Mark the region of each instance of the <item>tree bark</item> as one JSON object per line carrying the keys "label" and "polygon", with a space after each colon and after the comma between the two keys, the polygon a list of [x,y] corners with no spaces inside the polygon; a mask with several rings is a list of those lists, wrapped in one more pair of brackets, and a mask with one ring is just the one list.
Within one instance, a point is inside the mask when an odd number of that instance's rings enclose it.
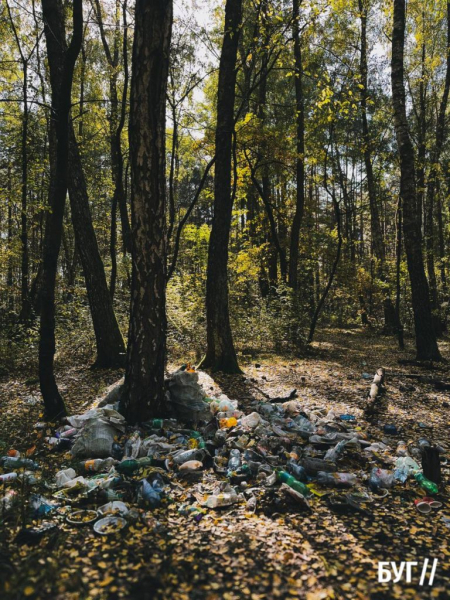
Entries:
{"label": "tree bark", "polygon": [[124,79],[124,86],[120,110],[117,91],[117,83],[119,60],[119,25],[120,1],[116,0],[116,9],[113,53],[111,51],[104,29],[100,0],[96,0],[93,4],[100,31],[102,43],[109,68],[110,110],[110,145],[112,176],[114,188],[114,201],[119,208],[122,230],[123,252],[131,252],[131,232],[123,181],[123,156],[121,142],[121,137],[125,120],[126,104],[128,85],[127,36],[128,27],[126,19],[127,1],[124,2],[123,11],[124,36],[123,45]]}
{"label": "tree bark", "polygon": [[305,194],[304,184],[305,176],[305,130],[304,107],[302,53],[299,22],[300,18],[300,8],[301,0],[293,0],[293,25],[295,76],[296,140],[296,159],[295,163],[296,173],[296,205],[291,230],[289,268],[289,285],[296,291],[298,287],[298,274],[299,242],[300,230],[304,212]]}
{"label": "tree bark", "polygon": [[124,392],[122,400],[122,409],[130,423],[141,422],[153,416],[161,416],[164,412],[164,371],[166,347],[166,315],[165,308],[166,286],[166,234],[165,211],[166,202],[165,143],[166,95],[173,9],[171,0],[137,0],[135,10],[135,29],[133,46],[129,134],[131,173],[132,243],[132,266],[131,309]]}
{"label": "tree bark", "polygon": [[430,162],[430,169],[428,177],[426,204],[426,229],[425,234],[428,281],[429,281],[431,306],[433,313],[435,329],[437,334],[442,334],[444,327],[440,313],[434,255],[434,214],[435,196],[439,175],[439,163],[441,156],[445,137],[446,113],[450,88],[450,2],[447,2],[447,39],[446,74],[444,88],[438,112],[434,147],[431,153]]}
{"label": "tree bark", "polygon": [[44,402],[46,418],[51,421],[66,414],[66,408],[57,386],[54,374],[55,332],[55,288],[58,258],[61,242],[65,201],[67,192],[69,147],[69,122],[73,76],[75,64],[81,48],[83,19],[82,10],[82,0],[73,0],[73,32],[71,42],[64,54],[64,62],[62,72],[54,68],[54,62],[52,58],[60,52],[60,48],[66,44],[65,37],[61,38],[60,34],[64,31],[63,20],[63,8],[60,0],[42,0],[42,5],[44,20],[44,30],[47,44],[52,92],[52,125],[54,133],[56,164],[51,173],[49,195],[49,205],[51,209],[47,214],[43,257],[42,293],[39,350],[39,371],[40,387]]}
{"label": "tree bark", "polygon": [[[101,368],[109,368],[123,366],[125,361],[125,344],[117,322],[96,237],[91,215],[88,192],[79,150],[72,122],[68,122],[69,163],[68,184],[72,221],[75,237],[75,242],[78,249],[83,270],[90,309],[96,340],[97,357],[94,366]],[[56,94],[62,92],[60,88],[64,66],[64,58],[67,51],[65,32],[64,13],[53,23],[53,33],[60,42],[56,46],[48,58],[50,67],[57,74],[51,82]],[[52,152],[50,158],[52,164],[56,164],[57,159]]]}
{"label": "tree bark", "polygon": [[242,0],[227,0],[225,10],[225,29],[219,68],[216,138],[215,137],[216,157],[214,192],[214,213],[209,246],[206,294],[207,329],[207,350],[201,366],[230,373],[240,372],[234,347],[229,316],[229,300],[227,274],[228,250],[232,213],[231,171],[232,138],[234,126],[234,110],[236,75],[236,61],[242,14]]}
{"label": "tree bark", "polygon": [[420,209],[417,196],[415,172],[414,151],[410,136],[406,112],[406,104],[404,84],[404,49],[405,27],[405,0],[394,0],[391,72],[394,119],[400,162],[401,177],[400,190],[403,206],[403,225],[405,248],[411,285],[417,353],[417,360],[437,360],[441,359],[433,327],[428,285],[424,268],[421,240]]}
{"label": "tree bark", "polygon": [[97,357],[94,366],[101,368],[107,368],[123,366],[125,361],[125,344],[116,319],[104,269],[92,221],[86,182],[76,139],[72,124],[69,124],[69,154],[70,168],[68,185],[72,219],[76,243],[78,248],[83,269],[88,298],[96,340]]}

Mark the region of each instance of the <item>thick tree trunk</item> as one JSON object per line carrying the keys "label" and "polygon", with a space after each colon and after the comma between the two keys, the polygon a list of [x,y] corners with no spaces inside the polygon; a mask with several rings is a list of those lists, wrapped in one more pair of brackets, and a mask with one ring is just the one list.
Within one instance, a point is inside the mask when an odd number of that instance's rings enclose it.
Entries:
{"label": "thick tree trunk", "polygon": [[406,112],[406,107],[404,83],[404,49],[405,27],[405,0],[394,0],[394,9],[391,71],[394,118],[400,162],[401,175],[400,192],[403,204],[403,226],[406,256],[411,285],[416,340],[417,358],[421,360],[440,360],[440,355],[433,327],[428,284],[424,270],[421,240],[420,211],[416,190],[414,151],[410,136]]}
{"label": "thick tree trunk", "polygon": [[153,416],[161,416],[164,412],[164,372],[166,345],[166,320],[165,305],[166,283],[166,250],[165,211],[166,199],[165,152],[165,131],[166,97],[173,8],[171,0],[137,0],[135,10],[135,30],[133,47],[129,134],[131,173],[132,251],[133,267],[131,293],[131,309],[124,393],[122,400],[122,408],[129,422],[142,422]]}
{"label": "thick tree trunk", "polygon": [[242,0],[227,0],[225,11],[225,29],[219,71],[216,138],[216,157],[214,191],[214,213],[209,247],[206,295],[207,329],[207,351],[201,366],[232,373],[240,372],[234,347],[229,316],[229,300],[227,274],[228,248],[232,214],[231,169],[232,139],[234,124],[234,109],[236,74],[236,60],[242,13]]}
{"label": "thick tree trunk", "polygon": [[296,140],[296,203],[294,217],[292,223],[290,245],[289,270],[289,284],[295,291],[298,286],[298,273],[299,243],[300,229],[304,213],[305,193],[304,185],[305,175],[305,130],[304,107],[302,54],[299,23],[300,15],[300,8],[301,0],[293,0],[293,26],[295,74]]}
{"label": "thick tree trunk", "polygon": [[44,20],[44,30],[47,44],[52,92],[52,119],[54,132],[56,164],[51,174],[49,194],[49,205],[51,210],[47,213],[43,258],[39,352],[39,371],[40,387],[44,402],[46,419],[53,420],[65,414],[66,410],[63,400],[59,393],[54,374],[55,334],[55,288],[58,258],[61,242],[65,201],[67,190],[68,173],[69,121],[73,75],[75,64],[82,44],[82,0],[73,0],[73,33],[69,47],[65,51],[62,71],[55,69],[54,57],[58,55],[61,47],[65,47],[65,36],[59,37],[64,30],[64,20],[63,7],[60,0],[42,0],[42,5]]}

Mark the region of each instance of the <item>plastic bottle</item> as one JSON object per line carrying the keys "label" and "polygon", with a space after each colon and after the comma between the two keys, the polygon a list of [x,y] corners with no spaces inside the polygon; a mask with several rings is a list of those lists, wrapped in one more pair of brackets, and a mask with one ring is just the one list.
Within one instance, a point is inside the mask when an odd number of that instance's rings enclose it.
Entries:
{"label": "plastic bottle", "polygon": [[352,421],[356,420],[356,417],[354,415],[346,414],[342,414],[340,415],[339,416],[340,420],[345,421]]}
{"label": "plastic bottle", "polygon": [[396,454],[401,457],[407,457],[408,455],[408,449],[405,441],[402,440],[398,442],[398,445],[396,450]]}
{"label": "plastic bottle", "polygon": [[239,468],[241,464],[241,455],[239,450],[237,449],[233,449],[230,451],[230,455],[228,463],[228,467],[229,471],[237,471]]}
{"label": "plastic bottle", "polygon": [[18,500],[18,496],[16,491],[12,490],[6,491],[6,495],[1,498],[0,499],[0,515],[4,512],[8,512],[13,506],[16,501]]}
{"label": "plastic bottle", "polygon": [[37,463],[30,459],[17,457],[6,457],[1,458],[2,465],[4,469],[15,469],[19,468],[24,467],[31,470],[36,470],[40,467]]}
{"label": "plastic bottle", "polygon": [[388,424],[384,425],[384,432],[389,435],[397,435],[398,433],[397,427],[393,424]]}
{"label": "plastic bottle", "polygon": [[65,438],[70,438],[74,436],[77,432],[78,430],[75,428],[71,428],[69,429],[64,431],[60,433],[59,432],[59,437],[64,439]]}
{"label": "plastic bottle", "polygon": [[307,480],[307,474],[305,469],[303,466],[296,464],[296,462],[292,459],[290,459],[287,464],[287,468],[288,472],[294,476],[298,481],[305,483]]}
{"label": "plastic bottle", "polygon": [[429,494],[434,494],[438,493],[438,488],[437,484],[427,479],[421,472],[415,474],[415,478],[421,488],[425,489]]}
{"label": "plastic bottle", "polygon": [[341,472],[331,473],[319,471],[317,475],[317,482],[322,485],[325,485],[337,487],[351,487],[356,484],[357,479],[356,475],[349,473],[345,473]]}
{"label": "plastic bottle", "polygon": [[175,464],[179,465],[191,460],[197,460],[202,461],[203,457],[204,459],[205,452],[201,450],[197,449],[192,449],[177,453],[173,455],[173,460]]}
{"label": "plastic bottle", "polygon": [[17,478],[18,476],[17,472],[11,472],[1,475],[0,476],[0,482],[4,483],[5,482],[11,481]]}
{"label": "plastic bottle", "polygon": [[62,451],[70,449],[72,444],[72,439],[68,438],[46,437],[45,440],[49,445],[53,447],[53,449],[60,451]]}
{"label": "plastic bottle", "polygon": [[152,463],[152,457],[143,457],[138,459],[126,459],[116,465],[116,469],[119,473],[127,475],[131,475],[132,474],[139,469],[146,466],[150,466]]}
{"label": "plastic bottle", "polygon": [[206,502],[206,506],[209,508],[216,508],[224,506],[228,506],[233,504],[238,501],[238,495],[233,491],[231,492],[225,492],[217,494],[214,494],[209,497]]}
{"label": "plastic bottle", "polygon": [[276,472],[279,481],[286,484],[293,489],[304,496],[310,495],[310,491],[305,484],[299,481],[287,472],[280,469],[279,468]]}
{"label": "plastic bottle", "polygon": [[95,472],[97,473],[101,471],[106,471],[110,469],[113,465],[117,463],[116,459],[110,458],[104,459],[94,459],[81,462],[79,466],[87,472]]}

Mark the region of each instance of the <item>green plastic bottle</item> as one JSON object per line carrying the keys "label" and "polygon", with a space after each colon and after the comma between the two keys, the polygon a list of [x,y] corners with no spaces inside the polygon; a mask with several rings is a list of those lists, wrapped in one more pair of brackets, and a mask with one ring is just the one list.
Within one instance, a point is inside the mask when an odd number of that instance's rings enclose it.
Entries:
{"label": "green plastic bottle", "polygon": [[438,485],[433,482],[429,480],[421,473],[416,473],[414,476],[419,485],[424,489],[430,494],[434,494],[438,493]]}
{"label": "green plastic bottle", "polygon": [[287,472],[280,469],[277,472],[277,477],[279,481],[286,484],[293,489],[299,493],[306,497],[310,495],[310,491],[306,485],[296,479],[291,475]]}
{"label": "green plastic bottle", "polygon": [[128,459],[123,461],[116,465],[116,469],[120,474],[130,475],[142,467],[149,466],[152,464],[152,457],[143,457],[138,459]]}

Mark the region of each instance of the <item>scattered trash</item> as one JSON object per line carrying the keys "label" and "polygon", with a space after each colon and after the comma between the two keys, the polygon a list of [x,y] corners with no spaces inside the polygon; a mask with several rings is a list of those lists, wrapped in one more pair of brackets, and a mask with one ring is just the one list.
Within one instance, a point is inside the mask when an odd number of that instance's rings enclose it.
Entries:
{"label": "scattered trash", "polygon": [[[223,394],[216,398],[207,397],[198,382],[198,372],[186,365],[168,378],[168,402],[176,418],[150,420],[139,427],[128,428],[123,417],[116,409],[121,384],[113,387],[108,394],[109,401],[82,414],[66,418],[68,423],[56,429],[44,423],[37,423],[34,427],[46,430],[50,449],[70,450],[75,461],[56,473],[54,481],[45,484],[56,500],[50,500],[37,493],[28,497],[29,515],[40,519],[45,517],[51,523],[42,531],[51,531],[55,515],[64,513],[67,523],[74,526],[91,525],[98,534],[107,535],[119,532],[129,523],[144,522],[151,530],[160,531],[162,526],[157,517],[159,508],[178,501],[178,514],[199,523],[211,509],[240,509],[249,515],[267,507],[267,503],[284,504],[296,510],[314,510],[318,502],[326,502],[332,511],[344,514],[359,512],[370,515],[370,505],[391,494],[393,486],[405,485],[424,490],[430,495],[414,502],[417,512],[429,514],[443,504],[430,497],[438,493],[438,485],[425,477],[418,463],[431,448],[436,448],[442,465],[446,461],[445,448],[423,437],[415,441],[393,440],[392,446],[371,436],[350,412],[340,413],[333,410],[305,409],[300,398],[287,397],[253,404],[248,415],[239,410],[238,402]],[[32,486],[40,480],[39,465],[29,458],[22,458],[18,450],[12,449],[0,461],[4,471],[0,476],[0,482],[13,486],[18,478]],[[0,501],[0,514],[6,515],[19,498],[11,488]],[[44,534],[38,529],[24,529],[20,543],[32,543]],[[392,436],[399,435],[398,425],[377,423],[383,433]],[[380,377],[377,394],[384,378],[379,369],[375,378]],[[373,379],[368,373],[362,373],[363,379]]]}

